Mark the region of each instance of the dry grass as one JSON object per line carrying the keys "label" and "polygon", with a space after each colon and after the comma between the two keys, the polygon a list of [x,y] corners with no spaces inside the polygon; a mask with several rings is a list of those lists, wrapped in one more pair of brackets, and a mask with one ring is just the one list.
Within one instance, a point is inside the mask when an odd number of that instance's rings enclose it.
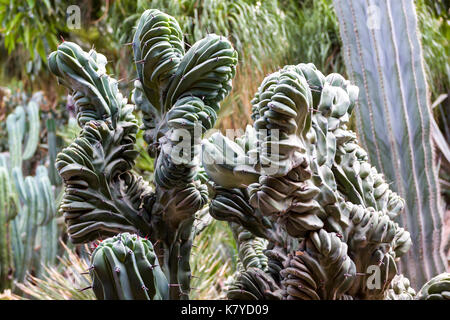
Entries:
{"label": "dry grass", "polygon": [[[41,278],[37,278],[29,274],[24,283],[20,283],[16,284],[25,296],[19,299],[57,300],[95,300],[95,296],[92,290],[80,290],[91,285],[91,279],[87,271],[89,266],[87,261],[81,258],[72,250],[63,243],[61,243],[65,251],[63,257],[59,258],[60,262],[58,266],[52,267],[44,267],[45,275]],[[88,250],[87,246],[84,247]]]}
{"label": "dry grass", "polygon": [[194,239],[194,246],[192,250],[191,261],[192,273],[194,277],[191,282],[191,287],[195,289],[191,290],[190,299],[197,300],[210,300],[225,299],[225,294],[224,289],[227,278],[233,274],[236,256],[236,249],[231,230],[225,222],[214,220]]}
{"label": "dry grass", "polygon": [[[192,290],[190,299],[200,300],[209,299],[225,299],[224,289],[226,280],[233,274],[236,257],[236,249],[231,231],[225,222],[213,220],[195,239],[191,257],[192,273],[194,277],[191,282]],[[44,267],[45,275],[40,278],[28,274],[24,283],[17,283],[16,288],[20,291],[14,294],[9,291],[0,294],[0,300],[26,300],[30,299],[43,300],[96,300],[93,290],[80,290],[91,286],[91,279],[87,271],[89,267],[89,262],[78,255],[63,243],[64,252],[63,258],[59,258],[60,263],[54,267]],[[87,246],[84,247],[89,250]]]}
{"label": "dry grass", "polygon": [[0,293],[0,300],[22,300],[23,298],[12,293],[10,289],[6,290],[2,293]]}

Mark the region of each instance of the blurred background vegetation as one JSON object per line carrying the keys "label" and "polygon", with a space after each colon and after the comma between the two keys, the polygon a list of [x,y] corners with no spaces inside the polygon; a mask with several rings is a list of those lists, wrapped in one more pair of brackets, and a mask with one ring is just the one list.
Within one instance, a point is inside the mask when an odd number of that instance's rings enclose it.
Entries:
{"label": "blurred background vegetation", "polygon": [[[49,151],[45,121],[50,118],[56,120],[57,150],[68,144],[78,132],[73,116],[74,108],[67,91],[48,72],[47,57],[63,39],[78,43],[86,50],[93,46],[109,59],[108,72],[120,81],[120,90],[129,96],[136,75],[129,43],[132,39],[134,26],[144,9],[155,8],[174,16],[179,22],[187,43],[191,45],[207,33],[217,33],[228,37],[239,53],[239,66],[231,94],[223,103],[218,128],[242,128],[251,121],[251,98],[265,76],[286,64],[297,64],[301,62],[312,62],[325,74],[336,72],[346,75],[342,57],[338,23],[331,0],[136,0],[73,1],[61,0],[0,0],[0,153],[8,151],[6,117],[19,105],[24,103],[34,92],[42,91],[45,97],[40,104],[41,130],[39,137],[39,146],[34,157],[24,163],[24,175],[33,175],[38,165],[44,163]],[[426,69],[435,118],[448,143],[450,142],[450,111],[448,98],[450,85],[449,46],[449,6],[447,1],[416,0]],[[234,273],[236,249],[231,232],[225,223],[214,221],[196,238],[197,246],[193,258],[195,280],[193,298],[220,299],[227,277]],[[29,270],[30,276],[12,292],[4,294],[0,298],[94,299],[90,291],[78,291],[90,281],[82,274],[87,267],[84,259],[90,248],[60,246],[61,257],[55,265],[46,266],[44,277],[37,278],[33,270]],[[137,165],[137,172],[151,178],[154,163],[145,151],[146,146],[142,136],[138,136],[138,148],[141,153]],[[450,165],[438,153],[442,190],[446,203],[450,203]],[[81,29],[70,29],[66,23],[68,6],[77,4],[81,10]],[[59,222],[61,240],[65,242],[63,224]]]}

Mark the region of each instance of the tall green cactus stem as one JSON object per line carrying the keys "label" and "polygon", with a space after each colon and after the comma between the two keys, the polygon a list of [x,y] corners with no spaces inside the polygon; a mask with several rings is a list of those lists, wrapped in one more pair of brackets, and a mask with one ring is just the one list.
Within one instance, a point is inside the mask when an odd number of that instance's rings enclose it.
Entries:
{"label": "tall green cactus stem", "polygon": [[55,119],[50,118],[46,120],[47,134],[48,145],[49,163],[49,178],[52,184],[56,186],[61,185],[62,181],[57,171],[55,166],[57,154],[57,145],[56,126]]}
{"label": "tall green cactus stem", "polygon": [[12,284],[14,272],[14,266],[11,245],[12,238],[11,233],[12,228],[10,222],[14,217],[16,212],[13,201],[11,201],[12,193],[11,183],[7,169],[7,167],[0,164],[0,291],[4,291],[4,290],[12,287]]}
{"label": "tall green cactus stem", "polygon": [[[202,135],[214,126],[221,102],[230,92],[237,62],[237,54],[227,39],[211,34],[196,43],[185,53],[182,31],[174,18],[154,9],[144,11],[137,25],[132,44],[138,77],[132,96],[133,105],[128,104],[117,89],[117,82],[105,73],[106,58],[93,50],[87,53],[74,43],[64,42],[49,57],[49,67],[61,83],[73,91],[78,122],[82,130],[77,139],[57,156],[56,167],[64,181],[65,192],[61,207],[72,243],[81,243],[125,233],[137,234],[141,237],[148,236],[159,259],[159,263],[170,286],[169,299],[185,299],[189,297],[191,273],[189,263],[189,257],[195,230],[193,226],[196,212],[207,206],[208,192],[203,173],[199,171],[199,147]],[[132,110],[136,108],[143,116],[144,139],[148,144],[148,154],[155,158],[154,188],[132,171],[137,152],[134,148],[138,126]],[[119,293],[103,294],[96,291],[97,297],[102,299],[130,297]],[[102,278],[103,287],[113,285],[107,284],[112,278]]]}
{"label": "tall green cactus stem", "polygon": [[10,288],[14,280],[23,281],[27,272],[34,272],[37,276],[41,274],[45,265],[54,264],[56,260],[58,239],[57,228],[55,217],[56,213],[54,191],[48,177],[46,168],[40,165],[36,168],[36,176],[23,177],[22,168],[23,161],[31,159],[37,149],[40,133],[39,105],[42,98],[42,93],[37,91],[27,103],[25,107],[19,105],[7,118],[7,124],[9,147],[9,156],[0,155],[0,169],[2,177],[1,224],[3,231],[1,231],[2,239],[1,248],[2,276],[8,273],[4,283]]}
{"label": "tall green cactus stem", "polygon": [[412,300],[415,298],[416,294],[415,290],[410,286],[410,281],[402,275],[396,275],[392,281],[389,289],[386,294],[386,300]]}
{"label": "tall green cactus stem", "polygon": [[[16,107],[13,113],[12,113],[7,117],[8,143],[10,150],[10,156],[12,167],[21,166],[23,160],[28,160],[33,156],[37,148],[39,141],[40,126],[39,111],[39,106],[40,94],[38,93],[33,96],[25,107],[21,106]],[[24,148],[22,142],[26,137],[26,143]]]}
{"label": "tall green cactus stem", "polygon": [[[18,167],[12,169],[12,177],[14,184],[20,203],[18,210],[18,214],[15,220],[13,235],[15,239],[13,242],[13,248],[15,259],[16,277],[19,281],[23,281],[28,271],[35,269],[40,275],[42,265],[48,265],[56,262],[58,237],[55,218],[56,214],[55,199],[53,193],[53,189],[48,177],[47,169],[43,166],[38,166],[36,170],[36,176],[28,176],[24,178],[21,171]],[[40,247],[40,252],[37,257],[35,253],[37,247]],[[43,235],[38,239],[38,233]]]}
{"label": "tall green cactus stem", "polygon": [[[267,267],[255,266],[241,269],[230,287],[229,298],[238,299],[383,299],[396,272],[398,259],[408,251],[411,244],[410,234],[392,220],[403,211],[404,201],[392,191],[374,167],[370,165],[366,152],[359,145],[355,135],[347,126],[358,95],[358,88],[338,74],[324,75],[311,64],[300,64],[296,66],[287,66],[265,78],[252,101],[253,128],[248,126],[244,135],[234,141],[217,134],[204,142],[203,164],[215,193],[210,206],[210,213],[214,218],[238,224],[255,236],[267,239]],[[378,281],[373,286],[369,284],[374,268]],[[246,246],[239,246],[243,257],[250,252]],[[212,159],[228,160],[221,163]]]}
{"label": "tall green cactus stem", "polygon": [[437,173],[434,161],[434,154],[431,133],[431,121],[433,116],[430,107],[421,47],[414,2],[410,0],[391,1],[373,0],[358,1],[352,0],[333,0],[339,22],[346,67],[351,80],[361,89],[359,97],[356,118],[357,133],[362,146],[367,150],[370,161],[405,201],[405,213],[395,220],[411,232],[413,247],[402,259],[401,269],[411,280],[414,286],[421,286],[428,279],[445,270],[445,262],[441,237],[443,222],[443,217]]}

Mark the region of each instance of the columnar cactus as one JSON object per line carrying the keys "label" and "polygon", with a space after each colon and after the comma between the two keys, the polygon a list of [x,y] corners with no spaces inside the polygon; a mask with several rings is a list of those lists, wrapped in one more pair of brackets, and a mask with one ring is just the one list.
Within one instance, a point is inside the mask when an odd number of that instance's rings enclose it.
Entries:
{"label": "columnar cactus", "polygon": [[[191,277],[189,257],[195,231],[193,224],[197,212],[207,205],[208,189],[202,181],[204,176],[199,169],[198,149],[203,133],[214,126],[221,101],[229,94],[237,62],[237,53],[226,38],[211,33],[197,42],[186,52],[181,30],[175,18],[154,9],[144,12],[139,20],[132,44],[138,77],[130,105],[118,90],[117,81],[106,74],[106,58],[93,50],[87,53],[74,43],[64,42],[49,57],[50,70],[57,76],[60,83],[72,90],[81,132],[72,144],[57,156],[56,167],[64,181],[65,192],[61,207],[72,243],[83,243],[123,234],[114,238],[105,240],[94,252],[91,271],[94,276],[94,291],[99,299],[124,298],[169,299],[188,299]],[[154,188],[131,170],[138,153],[134,147],[138,126],[133,110],[142,111],[144,135],[150,156],[155,157]],[[112,262],[135,268],[119,272],[111,271]],[[146,265],[157,265],[156,256],[163,273],[147,270]],[[151,283],[153,278],[158,282],[156,293]],[[123,292],[117,292],[119,283]]]}
{"label": "columnar cactus", "polygon": [[22,160],[28,160],[34,155],[38,145],[40,128],[39,109],[38,103],[42,98],[42,92],[35,93],[26,106],[17,106],[14,110],[7,118],[8,142],[11,165],[13,167],[21,166]]}
{"label": "columnar cactus", "polygon": [[[324,75],[311,64],[300,64],[296,66],[287,66],[265,78],[253,99],[253,127],[247,126],[245,135],[233,141],[217,133],[204,143],[203,165],[211,180],[215,194],[210,207],[212,217],[241,225],[255,236],[268,239],[266,252],[268,268],[244,267],[229,290],[229,298],[256,299],[268,298],[291,299],[382,299],[397,273],[396,262],[411,246],[410,234],[393,221],[403,208],[404,201],[389,188],[375,168],[369,164],[366,152],[359,146],[355,134],[346,126],[358,95],[358,89],[338,74]],[[379,281],[372,284],[372,275]]]}
{"label": "columnar cactus", "polygon": [[13,287],[13,280],[23,281],[28,271],[38,275],[42,274],[44,265],[50,265],[56,262],[58,239],[56,217],[55,191],[50,181],[47,169],[42,165],[37,166],[34,176],[24,176],[22,170],[24,166],[24,160],[30,160],[34,155],[38,146],[40,131],[39,104],[42,97],[42,92],[36,92],[25,106],[18,105],[6,119],[9,147],[9,152],[0,154],[0,229],[0,275],[1,281],[0,290]]}

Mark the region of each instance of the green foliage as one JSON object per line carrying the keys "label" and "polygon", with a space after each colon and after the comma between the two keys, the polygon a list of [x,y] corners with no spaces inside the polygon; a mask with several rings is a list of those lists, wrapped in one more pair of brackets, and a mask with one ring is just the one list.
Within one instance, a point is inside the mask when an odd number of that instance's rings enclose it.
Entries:
{"label": "green foliage", "polygon": [[[126,44],[130,44],[133,38],[129,30],[137,25],[140,16],[148,8],[160,9],[175,17],[179,23],[183,38],[188,46],[202,39],[204,32],[220,34],[232,42],[240,57],[240,70],[237,75],[235,88],[230,97],[224,100],[221,110],[222,118],[216,125],[220,127],[238,127],[250,119],[250,97],[266,73],[272,72],[285,63],[297,63],[301,61],[311,61],[324,70],[340,70],[339,45],[337,41],[337,25],[329,0],[299,2],[290,0],[286,1],[276,0],[263,1],[245,0],[212,0],[167,1],[163,0],[139,1],[118,0],[108,3],[85,1],[80,5],[82,12],[81,29],[67,30],[66,16],[58,14],[74,3],[63,1],[54,2],[54,12],[47,12],[53,26],[52,37],[62,37],[87,47],[93,44],[98,51],[102,51],[111,60],[121,62],[108,67],[108,71],[123,79],[131,80],[134,76],[134,71],[130,62],[131,58]],[[20,78],[26,87],[35,87],[44,89],[49,95],[55,95],[55,90],[49,84],[47,71],[40,67],[41,59],[29,60],[29,54],[18,41],[12,56],[3,61],[5,78],[8,82],[15,78],[20,69]],[[132,81],[124,81],[119,84],[126,92],[132,88]],[[23,28],[34,30],[27,20],[21,20]],[[47,54],[56,48],[56,44],[45,46]],[[33,41],[40,41],[40,34],[31,32]],[[27,72],[22,72],[20,66],[27,64]],[[321,36],[321,41],[317,41],[317,36]],[[312,32],[303,32],[304,28]]]}
{"label": "green foliage", "polygon": [[[423,55],[420,43],[420,35],[417,31],[418,19],[413,1],[392,2],[378,1],[374,3],[378,8],[376,24],[380,27],[368,28],[367,19],[375,19],[364,1],[334,1],[341,26],[341,33],[347,70],[353,80],[361,89],[355,121],[359,138],[363,147],[367,149],[370,160],[405,201],[405,214],[395,220],[410,231],[414,245],[410,253],[402,259],[401,269],[411,280],[414,286],[420,286],[429,278],[445,270],[445,260],[441,246],[442,236],[443,217],[432,139],[432,124],[433,118],[429,105],[425,72],[423,65]],[[371,46],[372,50],[366,50],[362,46]]]}
{"label": "green foliage", "polygon": [[[66,1],[47,1],[40,7],[33,1],[0,1],[0,48],[0,53],[10,51],[3,73],[20,70],[15,65],[27,65],[20,72],[25,86],[29,86],[28,77],[40,80],[30,86],[52,83],[38,74],[47,53],[56,48],[59,34],[88,48],[91,43],[116,64],[107,66],[105,57],[93,50],[87,53],[72,43],[65,41],[51,57],[50,70],[58,76],[59,81],[74,92],[79,130],[74,123],[60,131],[53,118],[47,121],[49,162],[48,175],[52,184],[58,184],[60,179],[53,165],[61,138],[70,146],[58,155],[58,165],[66,184],[62,207],[71,241],[80,243],[125,232],[148,236],[170,287],[170,298],[219,298],[226,278],[236,271],[228,291],[229,298],[272,299],[293,298],[375,298],[408,299],[413,297],[408,278],[395,274],[398,257],[407,252],[410,235],[391,221],[402,210],[403,202],[369,164],[365,151],[355,145],[359,142],[341,124],[347,123],[353,104],[342,114],[343,103],[330,115],[329,105],[353,95],[351,86],[339,85],[343,91],[323,86],[324,82],[338,84],[343,78],[327,79],[314,68],[302,65],[270,75],[255,96],[251,113],[250,97],[264,75],[284,64],[310,60],[323,71],[344,73],[341,48],[338,39],[338,23],[331,0],[305,1],[204,0],[83,2],[82,29],[67,33],[65,17]],[[255,120],[255,128],[279,128],[282,133],[277,160],[272,157],[271,129],[268,137],[260,137],[252,126],[248,126],[244,135],[233,142],[216,133],[203,147],[205,158],[234,160],[231,165],[212,164],[204,174],[192,157],[182,157],[181,163],[170,162],[168,150],[178,142],[177,134],[184,131],[204,133],[214,126],[237,127],[251,119]],[[433,9],[434,3],[418,1],[418,13],[427,75],[434,98],[448,88],[446,42],[445,10]],[[36,298],[94,298],[90,289],[77,293],[74,288],[87,287],[90,276],[80,276],[84,285],[74,286],[51,268],[40,268],[37,259],[31,272],[54,275],[43,280],[33,277],[28,294]],[[222,237],[230,241],[230,230],[222,223],[214,222],[201,231],[210,222],[197,220],[208,210],[207,176],[216,183],[209,191],[212,214],[219,219],[230,221],[238,247],[237,271],[229,257],[232,245],[220,242]],[[361,288],[367,277],[357,273],[379,260],[383,262],[382,276],[385,281],[381,290],[369,293]],[[128,91],[133,81],[117,82],[107,75],[107,69],[123,79],[134,78],[134,65],[139,73],[132,96],[132,107],[117,90]],[[347,275],[339,274],[322,287],[323,275],[335,273],[333,262],[338,251],[346,260]],[[22,205],[16,193],[8,196],[5,184],[0,184],[0,211],[3,203],[13,212]],[[37,228],[35,235],[36,247],[55,236],[55,224]],[[21,136],[18,129],[16,137],[29,142],[29,156],[34,146],[47,147],[36,135]],[[12,257],[0,267],[0,277],[10,279]],[[236,65],[236,50],[240,59],[233,92],[229,95]],[[52,246],[45,245],[38,252],[51,258]],[[273,175],[263,171],[275,162],[280,169]],[[14,112],[16,129],[27,119]],[[386,229],[386,234],[369,230],[370,223]],[[11,149],[20,162],[22,144]],[[149,7],[164,10],[175,18],[154,10],[141,14]],[[40,132],[34,120],[24,127]],[[199,141],[193,141],[194,156],[198,153]],[[133,247],[142,239],[131,235]],[[203,37],[205,31],[224,35]],[[366,243],[360,239],[364,234],[371,240]],[[129,54],[127,43],[133,46],[133,55]],[[367,258],[365,251],[374,253],[374,258]],[[198,245],[190,256],[192,242]],[[142,112],[143,122],[134,117]],[[131,59],[137,63],[132,66],[126,62]],[[44,9],[50,3],[54,11]],[[136,25],[136,34],[129,32]]]}
{"label": "green foliage", "polygon": [[49,167],[49,178],[53,186],[54,185],[61,185],[61,178],[57,172],[55,166],[58,147],[57,137],[56,130],[56,123],[54,118],[50,118],[46,120],[47,136],[48,145]]}
{"label": "green foliage", "polygon": [[[339,24],[335,14],[333,4],[331,0],[320,0],[318,1],[307,0],[300,1],[298,6],[291,4],[291,8],[285,10],[291,19],[286,19],[288,24],[286,28],[290,31],[289,42],[290,49],[288,62],[295,64],[300,62],[307,61],[312,63],[325,73],[335,72],[344,74],[345,71],[339,37]],[[295,43],[294,47],[291,43]]]}

